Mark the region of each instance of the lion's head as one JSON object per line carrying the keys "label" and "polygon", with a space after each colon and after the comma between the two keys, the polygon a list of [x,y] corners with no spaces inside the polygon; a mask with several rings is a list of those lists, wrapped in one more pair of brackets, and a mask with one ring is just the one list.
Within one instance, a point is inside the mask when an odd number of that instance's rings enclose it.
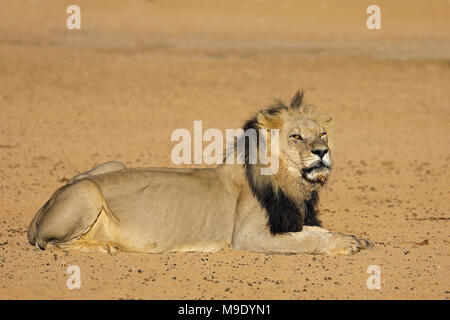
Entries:
{"label": "lion's head", "polygon": [[318,199],[317,191],[327,180],[331,171],[332,162],[329,141],[329,133],[331,118],[321,115],[314,106],[303,103],[303,93],[299,91],[294,96],[288,106],[279,100],[268,108],[260,111],[244,125],[244,130],[253,129],[279,129],[279,171],[272,176],[261,176],[257,170],[260,164],[251,164],[245,161],[247,178],[254,194],[269,214],[269,223],[272,233],[300,231],[303,224],[310,225],[321,225],[316,216],[316,206]]}
{"label": "lion's head", "polygon": [[329,126],[332,119],[318,113],[316,107],[308,104],[303,104],[303,92],[297,92],[293,98],[289,106],[280,101],[266,109],[259,111],[256,116],[245,124],[244,131],[250,128],[259,129],[279,129],[279,156],[284,170],[297,171],[307,183],[324,183],[327,179],[330,173],[332,164],[330,147],[328,144]]}

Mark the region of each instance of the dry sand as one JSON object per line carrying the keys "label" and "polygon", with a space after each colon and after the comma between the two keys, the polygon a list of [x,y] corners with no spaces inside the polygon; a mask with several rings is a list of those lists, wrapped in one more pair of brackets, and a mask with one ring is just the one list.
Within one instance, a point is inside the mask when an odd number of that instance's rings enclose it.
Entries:
{"label": "dry sand", "polygon": [[[377,1],[381,8],[382,30],[368,30],[365,25],[366,7],[374,1],[158,1],[77,1],[82,11],[82,29],[70,31],[65,28],[66,9],[73,1],[36,1],[2,0],[0,13],[0,298],[127,299],[234,299],[349,299],[450,299],[449,215],[450,113],[450,3],[446,1]],[[202,120],[205,128],[236,128],[257,109],[266,105],[275,97],[288,100],[298,88],[306,90],[306,101],[317,105],[334,117],[335,169],[331,181],[322,193],[320,216],[326,228],[371,239],[377,248],[353,256],[267,255],[227,250],[216,253],[136,254],[90,254],[41,251],[28,244],[25,231],[35,212],[65,179],[107,160],[121,160],[128,166],[172,166],[170,134],[176,128],[193,129],[193,120]],[[81,266],[82,290],[67,290],[66,270],[69,265]],[[366,286],[368,265],[378,265],[381,269],[381,290],[369,290]]]}

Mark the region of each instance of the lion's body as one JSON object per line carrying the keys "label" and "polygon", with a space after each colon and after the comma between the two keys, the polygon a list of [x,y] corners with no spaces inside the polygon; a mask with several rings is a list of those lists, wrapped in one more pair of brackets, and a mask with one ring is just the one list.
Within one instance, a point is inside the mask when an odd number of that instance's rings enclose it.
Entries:
{"label": "lion's body", "polygon": [[[220,171],[211,169],[175,170],[132,169],[101,175],[91,179],[100,186],[106,202],[116,219],[104,219],[105,222],[95,226],[89,236],[93,240],[114,242],[120,245],[124,250],[133,251],[153,252],[210,250],[219,249],[231,243],[234,215],[236,208],[236,197],[233,193],[232,186],[220,175]],[[166,190],[176,190],[177,198]]]}
{"label": "lion's body", "polygon": [[[223,170],[211,169],[167,169],[145,168],[143,169],[127,169],[86,177],[64,186],[60,192],[55,193],[56,197],[67,199],[66,202],[73,201],[74,211],[72,215],[80,214],[86,218],[83,223],[74,223],[80,231],[73,234],[84,233],[79,239],[116,244],[121,250],[137,252],[196,251],[214,251],[230,245],[236,209],[236,187],[221,174]],[[77,207],[79,194],[89,193],[100,203],[84,209],[79,213]],[[51,239],[57,238],[48,231],[46,240],[41,233],[33,236],[42,248]],[[50,217],[53,210],[60,210],[54,206],[41,213],[47,213],[47,221],[40,222],[41,228],[43,223],[54,224]],[[60,241],[54,241],[58,246],[71,242],[64,238]],[[176,190],[177,196],[175,200],[172,193],[166,190]],[[71,220],[67,228],[74,228],[74,224]],[[80,200],[86,202],[84,198]]]}
{"label": "lion's body", "polygon": [[119,250],[131,252],[159,253],[163,252],[216,251],[226,247],[251,251],[289,253],[311,252],[331,254],[346,254],[353,253],[366,246],[368,242],[344,235],[336,234],[320,227],[315,215],[316,191],[325,178],[319,169],[303,173],[318,180],[314,183],[306,181],[299,169],[298,173],[287,164],[288,159],[282,157],[279,172],[272,177],[254,177],[256,167],[225,164],[213,169],[160,169],[154,168],[128,169],[121,163],[109,162],[71,179],[68,184],[57,190],[46,204],[38,211],[30,225],[28,235],[29,241],[44,250],[49,245],[68,249],[97,250],[109,252]]}

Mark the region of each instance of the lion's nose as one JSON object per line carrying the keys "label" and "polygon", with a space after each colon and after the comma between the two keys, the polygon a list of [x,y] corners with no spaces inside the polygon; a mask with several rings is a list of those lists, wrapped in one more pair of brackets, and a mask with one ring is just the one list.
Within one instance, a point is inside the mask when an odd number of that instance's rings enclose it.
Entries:
{"label": "lion's nose", "polygon": [[328,151],[328,149],[315,149],[310,151],[312,152],[312,153],[319,156],[320,158],[324,158],[323,157]]}

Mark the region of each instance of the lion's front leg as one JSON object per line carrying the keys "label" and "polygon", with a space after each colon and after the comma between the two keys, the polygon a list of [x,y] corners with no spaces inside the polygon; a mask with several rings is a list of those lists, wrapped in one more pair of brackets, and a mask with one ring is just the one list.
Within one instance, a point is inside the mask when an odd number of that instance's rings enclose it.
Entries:
{"label": "lion's front leg", "polygon": [[[351,255],[356,253],[365,248],[373,247],[373,244],[369,240],[361,239],[351,235],[336,233],[320,227],[310,226],[304,226],[302,232],[291,233],[288,235],[293,237],[298,241],[297,245],[301,246],[305,246],[304,249],[312,251],[310,252],[331,255]],[[284,241],[280,239],[276,241]]]}
{"label": "lion's front leg", "polygon": [[362,249],[372,247],[372,243],[364,239],[359,239],[353,236],[335,233],[320,227],[312,226],[303,226],[303,231],[276,235],[266,233],[262,236],[254,237],[250,235],[242,236],[235,239],[233,246],[236,249],[241,249],[258,252],[273,253],[314,253],[332,255],[349,255],[354,254]]}

